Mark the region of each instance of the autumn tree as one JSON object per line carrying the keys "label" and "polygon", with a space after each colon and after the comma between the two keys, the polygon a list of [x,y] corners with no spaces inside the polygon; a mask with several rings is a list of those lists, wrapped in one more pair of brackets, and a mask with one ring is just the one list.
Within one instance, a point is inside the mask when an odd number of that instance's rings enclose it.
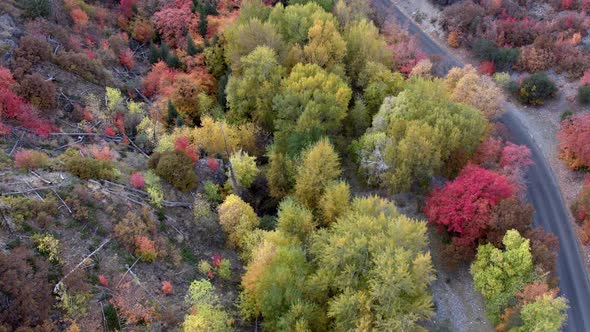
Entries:
{"label": "autumn tree", "polygon": [[283,41],[281,36],[277,31],[276,26],[268,22],[262,22],[257,19],[253,19],[243,24],[236,24],[224,31],[224,35],[226,39],[225,54],[226,61],[231,65],[233,71],[239,71],[241,64],[241,59],[253,51],[260,46],[265,46],[273,50],[277,54],[279,59],[282,59],[283,49]]}
{"label": "autumn tree", "polygon": [[[237,181],[239,186],[248,189],[252,184],[260,172],[256,164],[256,158],[241,150],[240,150],[230,155],[230,162]],[[231,176],[229,169],[227,173],[229,179]]]}
{"label": "autumn tree", "polygon": [[351,90],[339,76],[327,72],[315,64],[297,64],[292,70],[288,78],[282,81],[280,92],[273,100],[273,110],[277,113],[276,126],[277,131],[275,134],[278,146],[283,151],[295,156],[305,146],[318,140],[321,136],[335,134],[341,129],[343,120],[346,116],[349,102],[352,94]]}
{"label": "autumn tree", "polygon": [[344,38],[347,44],[347,52],[345,58],[346,68],[348,76],[352,79],[353,83],[357,84],[359,76],[365,67],[368,60],[385,65],[388,69],[392,67],[392,55],[382,35],[380,35],[376,26],[370,21],[364,19],[359,21],[351,23],[346,29],[344,33]]}
{"label": "autumn tree", "polygon": [[149,162],[150,166],[155,172],[156,174],[164,179],[180,190],[186,192],[192,190],[197,184],[197,180],[198,180],[193,167],[194,163],[193,160],[184,153],[180,151],[167,151],[162,153],[156,153],[152,155]]}
{"label": "autumn tree", "polygon": [[451,98],[457,102],[469,105],[483,112],[486,117],[491,120],[502,114],[502,108],[503,96],[501,91],[489,76],[478,74],[476,69],[469,65],[463,68],[454,68],[450,70],[446,77],[445,82],[450,93]]}
{"label": "autumn tree", "polygon": [[286,6],[280,3],[274,6],[268,17],[268,21],[274,25],[280,33],[286,43],[298,45],[302,45],[308,42],[310,28],[318,21],[331,21],[335,22],[333,15],[327,12],[314,1],[310,1],[305,4],[297,4]]}
{"label": "autumn tree", "polygon": [[350,203],[351,197],[349,184],[343,181],[336,181],[327,185],[318,205],[321,212],[321,225],[328,226],[336,221],[341,217],[347,214],[350,209]]}
{"label": "autumn tree", "polygon": [[290,193],[295,183],[295,162],[283,153],[277,151],[275,147],[271,146],[268,153],[269,161],[269,166],[267,169],[266,176],[268,183],[270,194],[273,198],[281,199]]}
{"label": "autumn tree", "polygon": [[334,22],[330,20],[317,20],[310,28],[308,32],[308,41],[303,49],[303,53],[307,62],[316,64],[329,71],[338,72],[343,71],[344,68],[335,68],[341,64],[346,52],[346,43],[340,34]]}
{"label": "autumn tree", "polygon": [[314,230],[316,225],[311,211],[293,199],[287,198],[280,203],[278,212],[277,229],[279,231],[286,235],[294,237],[303,243],[305,243]]}
{"label": "autumn tree", "polygon": [[370,184],[386,185],[392,190],[397,192],[409,190],[415,184],[425,188],[432,176],[438,174],[455,172],[475,150],[481,141],[486,130],[487,122],[482,113],[468,106],[456,103],[450,100],[441,81],[429,81],[414,77],[409,83],[404,91],[394,98],[386,98],[378,113],[374,117],[372,127],[354,145],[360,172],[365,175]]}
{"label": "autumn tree", "polygon": [[363,87],[363,96],[366,103],[367,111],[370,118],[376,113],[377,113],[385,98],[391,96],[397,96],[403,89],[405,84],[403,76],[397,72],[393,72],[384,65],[380,63],[369,60],[359,75],[359,80],[358,84]]}
{"label": "autumn tree", "polygon": [[338,177],[341,173],[340,163],[338,155],[330,142],[324,138],[303,152],[302,163],[297,169],[295,189],[295,197],[303,204],[314,211],[318,206],[319,201],[322,195],[325,191],[325,187]]}
{"label": "autumn tree", "polygon": [[241,59],[241,68],[240,72],[233,73],[230,77],[226,88],[227,100],[229,108],[228,118],[231,122],[240,123],[251,120],[259,124],[268,131],[274,130],[274,121],[275,115],[272,109],[272,98],[278,93],[281,80],[285,72],[284,68],[278,63],[277,55],[274,50],[265,46],[259,46],[251,53]]}
{"label": "autumn tree", "polygon": [[[318,268],[312,278],[319,288],[316,292],[332,294],[327,303],[327,314],[336,330],[373,329],[408,331],[418,327],[421,320],[430,318],[433,314],[429,285],[434,278],[430,255],[427,251],[427,241],[425,224],[398,214],[392,203],[375,197],[355,198],[352,211],[326,229],[321,230],[314,236],[311,251]],[[388,214],[378,206],[388,207],[392,214]],[[367,205],[374,209],[358,209]],[[395,301],[386,300],[395,298]]]}
{"label": "autumn tree", "polygon": [[182,8],[172,7],[163,9],[157,12],[153,16],[153,21],[164,41],[171,47],[182,47],[185,43],[185,36],[187,32],[187,26],[194,28],[198,23],[198,16],[192,13],[190,6],[183,6]]}
{"label": "autumn tree", "polygon": [[258,226],[259,222],[258,217],[250,205],[237,196],[232,194],[226,197],[223,203],[218,208],[220,224],[227,235],[229,245],[234,248],[243,248],[245,244],[246,236]]}
{"label": "autumn tree", "polygon": [[524,238],[515,230],[509,230],[504,237],[503,242],[504,250],[499,249],[490,244],[481,245],[478,249],[477,256],[471,267],[471,272],[473,276],[475,287],[483,296],[485,300],[488,314],[493,322],[497,323],[499,315],[515,296],[523,287],[533,279],[533,267],[532,256],[530,252],[530,247],[529,240]]}
{"label": "autumn tree", "polygon": [[586,169],[590,167],[590,144],[587,143],[590,142],[590,114],[586,113],[582,113],[568,118],[563,121],[557,136],[559,142],[560,158],[572,169]]}
{"label": "autumn tree", "polygon": [[448,183],[443,187],[432,192],[426,203],[424,211],[430,222],[453,236],[453,243],[462,246],[471,246],[479,239],[485,237],[493,208],[501,201],[513,195],[514,189],[506,177],[477,166],[470,165],[461,171],[460,175],[453,181]]}
{"label": "autumn tree", "polygon": [[520,311],[520,316],[522,320],[523,324],[515,329],[515,331],[541,331],[556,332],[561,330],[567,318],[567,308],[568,310],[567,300],[563,297],[556,297],[549,294],[543,294],[535,299],[533,302],[525,303]]}
{"label": "autumn tree", "polygon": [[182,326],[184,332],[195,331],[227,332],[231,330],[230,319],[229,315],[221,307],[219,296],[215,293],[215,289],[209,281],[205,280],[194,280],[190,285],[184,300],[191,307],[191,313],[186,316]]}

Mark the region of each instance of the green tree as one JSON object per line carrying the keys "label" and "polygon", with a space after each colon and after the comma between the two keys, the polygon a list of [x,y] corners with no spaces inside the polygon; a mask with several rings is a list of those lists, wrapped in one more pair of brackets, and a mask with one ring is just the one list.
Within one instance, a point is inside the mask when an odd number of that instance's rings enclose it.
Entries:
{"label": "green tree", "polygon": [[567,309],[568,307],[566,299],[562,297],[554,297],[549,294],[544,294],[533,302],[525,304],[522,308],[520,314],[523,324],[515,329],[513,330],[516,332],[540,331],[549,332],[555,332],[560,331],[567,318]]}
{"label": "green tree", "polygon": [[340,66],[346,53],[346,43],[339,32],[334,21],[328,20],[316,20],[310,28],[308,32],[308,41],[303,50],[304,55],[307,62],[316,64],[329,71],[340,72],[343,68],[339,70],[334,67]]}
{"label": "green tree", "polygon": [[[428,247],[425,224],[398,214],[391,203],[375,197],[357,199],[356,208],[346,216],[340,219],[329,228],[320,230],[314,235],[311,251],[318,269],[312,278],[314,282],[325,287],[317,291],[334,294],[328,302],[328,316],[332,319],[336,330],[368,330],[409,331],[418,329],[420,320],[427,319],[433,315],[431,296],[429,292],[430,283],[434,278],[430,254],[426,251]],[[358,209],[363,207],[374,207],[367,210]]]}
{"label": "green tree", "polygon": [[304,0],[289,0],[288,3],[290,5],[294,5],[299,4],[303,5],[309,3],[314,3],[314,2],[318,4],[327,12],[332,12],[332,10],[334,6],[334,1],[332,0]]}
{"label": "green tree", "polygon": [[471,267],[471,272],[473,276],[475,288],[483,295],[488,310],[488,314],[494,323],[497,323],[499,315],[515,296],[526,284],[532,281],[534,269],[530,247],[529,240],[523,237],[515,230],[509,230],[504,237],[503,242],[505,249],[503,250],[496,248],[492,244],[481,245],[478,249],[477,255]]}
{"label": "green tree", "polygon": [[341,171],[339,158],[331,143],[326,139],[322,139],[303,153],[301,165],[297,169],[295,189],[295,196],[302,204],[311,209],[315,210],[321,197],[325,190],[325,187],[341,175]]}
{"label": "green tree", "polygon": [[268,22],[263,23],[259,19],[254,18],[246,23],[233,25],[224,31],[225,39],[226,37],[225,54],[226,62],[231,65],[232,71],[239,72],[241,65],[241,59],[252,52],[259,46],[265,46],[275,51],[279,58],[283,58],[284,44],[281,36],[277,31],[277,27]]}
{"label": "green tree", "polygon": [[281,199],[287,195],[291,191],[294,186],[295,180],[295,166],[293,160],[289,159],[284,153],[279,153],[273,145],[268,151],[269,165],[266,173],[270,194],[273,197],[277,199]]}
{"label": "green tree", "polygon": [[192,313],[186,316],[182,326],[185,332],[201,331],[220,332],[225,332],[234,330],[230,326],[231,319],[227,313],[222,310],[219,298],[210,282],[206,280],[194,280],[190,285],[187,293],[185,297],[185,301],[191,308]]}
{"label": "green tree", "polygon": [[366,65],[369,60],[374,62],[383,64],[386,68],[392,68],[393,56],[383,36],[379,34],[379,29],[370,21],[364,19],[350,24],[346,29],[344,35],[347,45],[347,52],[345,58],[346,67],[348,75],[352,80],[355,85],[358,85],[359,74],[364,70]]}
{"label": "green tree", "polygon": [[369,61],[359,75],[359,85],[363,87],[363,94],[369,117],[372,117],[379,109],[386,97],[391,96],[397,96],[404,88],[405,82],[403,77],[400,73],[391,71],[381,63]]}
{"label": "green tree", "polygon": [[315,64],[297,64],[286,79],[282,82],[280,92],[273,100],[273,110],[278,114],[275,122],[277,131],[275,134],[278,146],[281,152],[287,152],[291,155],[297,155],[299,151],[307,145],[316,141],[322,136],[335,134],[339,132],[342,126],[342,121],[346,117],[348,106],[351,96],[351,90],[339,76],[327,72]]}
{"label": "green tree", "polygon": [[235,123],[242,123],[252,120],[260,125],[269,131],[274,130],[274,114],[272,111],[272,99],[279,91],[280,83],[285,72],[284,68],[278,63],[276,52],[272,49],[265,46],[259,46],[251,53],[241,59],[242,66],[240,72],[231,74],[226,88],[227,100],[229,108],[228,116],[229,120]]}
{"label": "green tree", "polygon": [[198,52],[198,50],[192,38],[190,33],[188,34],[187,35],[187,46],[186,51],[188,55],[192,56],[197,54]]}
{"label": "green tree", "polygon": [[[244,188],[249,188],[252,184],[260,172],[256,164],[256,158],[241,150],[240,150],[230,155],[230,162],[236,178],[238,185]],[[231,177],[229,170],[228,169],[227,176]]]}
{"label": "green tree", "polygon": [[299,4],[291,5],[285,7],[280,3],[274,6],[268,18],[269,22],[276,26],[286,42],[290,44],[297,44],[302,45],[307,41],[309,30],[315,22],[329,20],[335,22],[333,15],[325,11],[315,2],[309,2],[304,5]]}
{"label": "green tree", "polygon": [[279,206],[277,226],[277,230],[282,232],[286,235],[294,236],[304,244],[315,228],[315,225],[311,211],[304,207],[292,198],[287,198],[281,202]]}
{"label": "green tree", "polygon": [[227,234],[230,247],[235,248],[242,248],[245,246],[247,237],[259,224],[259,220],[257,215],[250,205],[234,194],[227,196],[223,203],[218,208],[220,223],[225,233]]}
{"label": "green tree", "polygon": [[355,144],[360,171],[366,175],[369,183],[387,185],[396,192],[409,190],[413,184],[420,184],[424,189],[428,184],[431,177],[441,173],[450,174],[459,169],[480,143],[489,124],[482,113],[468,106],[452,102],[447,95],[445,87],[440,80],[430,81],[418,77],[409,81],[407,88],[396,97],[386,99],[373,120],[373,126]]}

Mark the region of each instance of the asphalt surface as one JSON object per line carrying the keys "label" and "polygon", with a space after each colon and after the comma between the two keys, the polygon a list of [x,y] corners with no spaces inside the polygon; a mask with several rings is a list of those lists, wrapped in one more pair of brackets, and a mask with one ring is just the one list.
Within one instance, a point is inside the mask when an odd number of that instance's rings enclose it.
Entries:
{"label": "asphalt surface", "polygon": [[[558,187],[554,176],[547,161],[519,119],[514,105],[506,102],[504,106],[506,111],[500,119],[510,132],[514,143],[527,145],[531,151],[535,164],[531,166],[527,174],[527,200],[534,205],[535,210],[534,225],[553,233],[558,237],[560,246],[558,256],[557,272],[560,279],[559,283],[560,291],[569,301],[568,319],[563,331],[590,331],[590,284],[584,264],[576,234],[569,220],[569,214]],[[407,28],[409,32],[417,38],[420,43],[420,48],[425,54],[442,56],[443,69],[448,70],[453,67],[462,67],[463,63],[456,58],[424,32],[392,3],[388,0],[373,0],[376,10],[395,18],[399,25]]]}

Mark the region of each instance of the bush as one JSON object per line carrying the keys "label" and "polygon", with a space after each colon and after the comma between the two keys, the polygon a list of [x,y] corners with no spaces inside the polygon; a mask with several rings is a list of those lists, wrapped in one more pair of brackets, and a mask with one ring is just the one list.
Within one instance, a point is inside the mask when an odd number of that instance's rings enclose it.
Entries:
{"label": "bush", "polygon": [[45,80],[41,75],[36,73],[32,75],[27,75],[22,79],[17,87],[16,91],[19,95],[27,100],[34,106],[41,109],[53,109],[57,108],[57,95],[55,85],[50,81]]}
{"label": "bush", "polygon": [[56,200],[51,197],[46,197],[44,201],[32,200],[28,198],[14,196],[12,197],[2,197],[0,201],[0,211],[11,218],[18,228],[24,223],[32,219],[36,219],[40,222],[42,218],[52,217],[56,217],[58,212],[58,205]]}
{"label": "bush", "polygon": [[64,51],[59,53],[56,58],[57,64],[65,70],[78,75],[89,81],[97,83],[103,83],[105,79],[104,69],[99,62],[88,57],[88,55],[84,53],[80,53]]}
{"label": "bush", "polygon": [[14,52],[14,59],[13,66],[15,69],[13,73],[15,77],[19,78],[30,72],[31,68],[38,63],[51,59],[52,55],[52,51],[50,46],[46,41],[38,39],[30,35],[21,37],[19,47]]}
{"label": "bush", "polygon": [[589,104],[590,102],[590,85],[586,85],[581,87],[578,89],[578,95],[577,97],[579,102],[583,104]]}
{"label": "bush", "polygon": [[51,11],[49,0],[22,0],[22,6],[25,11],[25,15],[30,18],[43,17],[48,17]]}
{"label": "bush", "polygon": [[59,254],[59,240],[54,237],[53,235],[49,234],[43,234],[45,235],[38,234],[34,234],[31,238],[35,244],[38,251],[43,254],[47,255],[50,261],[55,262],[59,262],[58,252]]}
{"label": "bush", "polygon": [[44,152],[33,150],[19,150],[15,155],[15,166],[20,169],[26,171],[34,169],[41,168],[47,166],[49,158]]}
{"label": "bush", "polygon": [[162,153],[154,153],[149,161],[150,167],[154,169],[156,174],[164,179],[180,190],[186,192],[195,188],[198,180],[193,167],[194,161],[181,151],[167,151]]}
{"label": "bush", "polygon": [[64,154],[59,157],[64,164],[64,169],[74,175],[82,179],[101,179],[113,181],[117,178],[118,171],[112,161],[93,159],[95,158],[85,157],[81,156],[77,150],[72,149],[68,149]]}
{"label": "bush", "polygon": [[219,204],[222,200],[222,195],[221,197],[219,186],[208,179],[204,184],[204,192],[206,199],[210,202],[215,204]]}
{"label": "bush", "polygon": [[141,172],[134,172],[131,176],[130,178],[130,182],[133,187],[137,189],[143,189],[145,185],[145,180]]}
{"label": "bush", "polygon": [[519,49],[503,47],[498,47],[491,41],[483,39],[479,39],[474,42],[472,47],[477,56],[478,56],[484,60],[491,61],[496,65],[496,69],[502,70],[506,70],[511,69],[514,63],[518,60],[520,53]]}
{"label": "bush", "polygon": [[193,204],[193,214],[195,218],[196,221],[199,221],[200,219],[208,217],[212,215],[212,212],[210,206],[208,202],[199,197],[196,197]]}
{"label": "bush", "polygon": [[582,170],[590,168],[590,146],[588,143],[590,140],[590,113],[583,113],[581,114],[575,115],[562,122],[561,127],[557,135],[559,143],[560,154],[559,156],[571,169],[578,170]]}
{"label": "bush", "polygon": [[546,100],[554,97],[557,91],[557,88],[552,80],[544,73],[537,73],[525,78],[520,85],[518,92],[518,97],[521,102],[532,105],[543,105]]}
{"label": "bush", "polygon": [[172,284],[168,281],[162,281],[162,288],[161,286],[162,291],[165,295],[169,295],[173,293],[173,288]]}
{"label": "bush", "polygon": [[151,240],[145,236],[140,236],[135,239],[135,247],[136,245],[135,253],[140,260],[147,262],[154,262],[157,257],[157,253],[154,241]]}

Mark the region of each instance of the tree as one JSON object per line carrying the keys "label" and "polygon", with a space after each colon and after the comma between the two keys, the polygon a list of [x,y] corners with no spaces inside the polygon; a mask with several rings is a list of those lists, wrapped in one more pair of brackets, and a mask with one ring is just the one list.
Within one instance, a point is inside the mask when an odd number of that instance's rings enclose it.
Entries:
{"label": "tree", "polygon": [[84,11],[78,7],[71,10],[70,14],[75,26],[78,28],[84,27],[88,24],[89,18],[85,11]]}
{"label": "tree", "polygon": [[557,135],[559,143],[559,156],[566,164],[569,168],[576,170],[583,170],[590,167],[590,146],[588,143],[590,140],[590,114],[586,113],[582,113],[568,118],[563,121]]}
{"label": "tree", "polygon": [[48,17],[51,13],[51,8],[49,0],[24,0],[22,4],[24,9],[27,16],[31,18],[42,17]]}
{"label": "tree", "polygon": [[385,65],[388,69],[392,67],[392,55],[382,35],[380,35],[378,30],[371,21],[363,20],[351,23],[346,29],[344,35],[347,46],[347,51],[345,59],[347,74],[351,78],[353,83],[357,86],[359,76],[365,67],[368,60]]}
{"label": "tree", "polygon": [[346,43],[338,31],[334,22],[330,20],[317,20],[310,28],[308,32],[308,43],[303,47],[303,52],[307,62],[316,64],[329,71],[339,71],[335,67],[340,65],[346,53]]}
{"label": "tree", "polygon": [[[356,199],[351,212],[326,229],[321,230],[314,236],[311,251],[318,268],[312,278],[319,288],[316,292],[332,294],[327,303],[327,312],[336,330],[369,330],[410,331],[418,327],[421,320],[430,318],[433,314],[429,285],[434,278],[430,254],[426,251],[427,241],[425,224],[398,214],[393,204],[375,197]],[[388,214],[379,207],[387,207],[392,212]],[[374,209],[358,209],[367,205]]]}
{"label": "tree", "polygon": [[190,34],[188,34],[187,37],[187,44],[186,51],[188,55],[193,56],[197,54],[198,52],[197,47],[196,47],[192,38]]}
{"label": "tree", "polygon": [[507,231],[512,229],[516,230],[520,233],[526,235],[531,228],[534,211],[532,205],[523,203],[518,199],[514,197],[510,197],[500,201],[498,204],[493,207],[491,213],[487,228],[486,240],[490,243],[497,247],[501,247],[503,239]]}
{"label": "tree", "polygon": [[287,198],[280,203],[279,207],[277,225],[277,230],[286,235],[291,236],[297,239],[302,243],[306,243],[309,237],[315,229],[315,223],[311,211],[306,208],[292,198]]}
{"label": "tree", "polygon": [[206,280],[194,280],[190,285],[187,293],[185,297],[185,301],[191,308],[192,313],[186,316],[182,326],[184,332],[196,331],[227,332],[232,330],[230,323],[231,320],[228,314],[221,308],[219,298],[210,282]]}
{"label": "tree", "polygon": [[218,208],[220,224],[228,237],[228,243],[230,247],[243,249],[245,244],[246,237],[259,225],[259,221],[258,217],[250,205],[249,205],[237,196],[232,194],[232,195],[227,196],[223,203]]}
{"label": "tree", "polygon": [[282,152],[287,152],[291,155],[297,155],[306,145],[314,143],[323,135],[332,135],[339,132],[342,126],[342,121],[346,116],[349,102],[352,94],[351,90],[339,76],[327,72],[315,64],[297,64],[292,70],[288,78],[282,81],[280,92],[273,100],[273,109],[277,115],[275,123],[277,131],[275,134],[278,146]]}
{"label": "tree", "polygon": [[[230,162],[237,181],[239,186],[248,189],[252,184],[260,172],[256,164],[256,158],[253,156],[251,156],[241,150],[240,150],[230,155]],[[228,178],[232,176],[228,170],[227,174]]]}
{"label": "tree", "polygon": [[334,17],[323,9],[316,3],[312,1],[305,4],[306,5],[297,4],[286,6],[279,4],[275,5],[268,17],[268,21],[277,27],[285,42],[292,44],[303,45],[308,41],[309,31],[312,26],[318,21],[335,21]]}
{"label": "tree", "polygon": [[566,298],[560,297],[555,297],[548,294],[544,294],[536,299],[534,302],[524,304],[520,314],[523,324],[514,330],[519,332],[532,331],[542,331],[555,332],[560,331],[567,318],[567,311],[568,307]]}
{"label": "tree", "polygon": [[198,16],[192,13],[190,7],[186,7],[180,8],[176,8],[172,7],[163,9],[153,14],[153,21],[164,42],[173,48],[180,47],[186,43],[184,38],[187,32],[187,27],[193,27],[198,25]]}
{"label": "tree", "polygon": [[452,174],[458,170],[481,142],[487,126],[486,118],[478,111],[468,106],[452,102],[449,98],[441,81],[428,81],[421,78],[412,78],[404,91],[394,98],[386,98],[378,113],[374,116],[372,128],[356,142],[354,147],[361,174],[365,174],[370,184],[387,185],[392,191],[399,192],[409,190],[415,183],[423,188],[427,187],[431,177],[439,173]]}
{"label": "tree", "polygon": [[479,75],[474,67],[468,65],[463,68],[454,68],[450,70],[446,77],[445,82],[450,93],[452,99],[457,102],[469,105],[483,112],[486,117],[491,120],[499,116],[502,112],[502,106],[503,98],[502,92],[496,85],[490,77],[486,75]]}
{"label": "tree", "polygon": [[442,189],[435,189],[427,200],[424,210],[429,222],[452,235],[454,244],[462,246],[472,246],[480,239],[484,237],[490,222],[492,210],[499,202],[512,196],[514,192],[514,188],[508,181],[506,177],[477,166],[467,165],[454,181],[447,183]]}
{"label": "tree", "polygon": [[515,296],[523,287],[533,279],[533,264],[529,241],[521,236],[516,230],[509,230],[504,237],[503,242],[504,250],[498,249],[490,244],[481,245],[478,249],[477,255],[471,267],[471,274],[473,275],[475,288],[483,295],[486,303],[488,314],[493,322],[497,324],[499,315]]}
{"label": "tree", "polygon": [[290,193],[295,183],[295,166],[294,161],[290,159],[283,153],[277,152],[275,148],[271,146],[268,153],[269,161],[269,166],[266,173],[270,194],[274,198],[281,199]]}
{"label": "tree", "polygon": [[313,210],[317,209],[320,198],[325,191],[325,187],[341,175],[341,171],[339,158],[332,145],[327,139],[323,139],[303,152],[302,163],[297,169],[295,189],[295,197],[305,206]]}
{"label": "tree", "polygon": [[350,202],[351,198],[350,191],[350,186],[345,181],[336,181],[328,185],[327,185],[318,205],[321,212],[320,224],[323,226],[328,226],[337,221],[341,217],[347,214],[350,209]]}
{"label": "tree", "polygon": [[265,46],[259,46],[251,53],[241,59],[241,68],[240,72],[233,73],[230,77],[226,89],[227,101],[229,108],[228,118],[235,123],[241,123],[252,120],[260,125],[268,131],[274,130],[274,121],[275,115],[272,110],[272,98],[279,93],[280,84],[285,72],[284,68],[278,63],[276,52],[272,49]]}
{"label": "tree", "polygon": [[253,19],[243,24],[236,24],[223,32],[226,39],[225,54],[226,61],[230,64],[232,71],[237,72],[241,66],[241,59],[252,52],[259,46],[265,46],[275,51],[279,59],[281,59],[284,46],[281,35],[277,31],[276,26],[268,22],[264,23],[257,19]]}
{"label": "tree", "polygon": [[363,96],[366,102],[368,115],[372,118],[375,113],[377,113],[385,98],[391,96],[396,96],[403,90],[405,83],[403,76],[397,72],[393,72],[380,63],[374,62],[369,59],[359,77],[359,85],[363,87]]}

